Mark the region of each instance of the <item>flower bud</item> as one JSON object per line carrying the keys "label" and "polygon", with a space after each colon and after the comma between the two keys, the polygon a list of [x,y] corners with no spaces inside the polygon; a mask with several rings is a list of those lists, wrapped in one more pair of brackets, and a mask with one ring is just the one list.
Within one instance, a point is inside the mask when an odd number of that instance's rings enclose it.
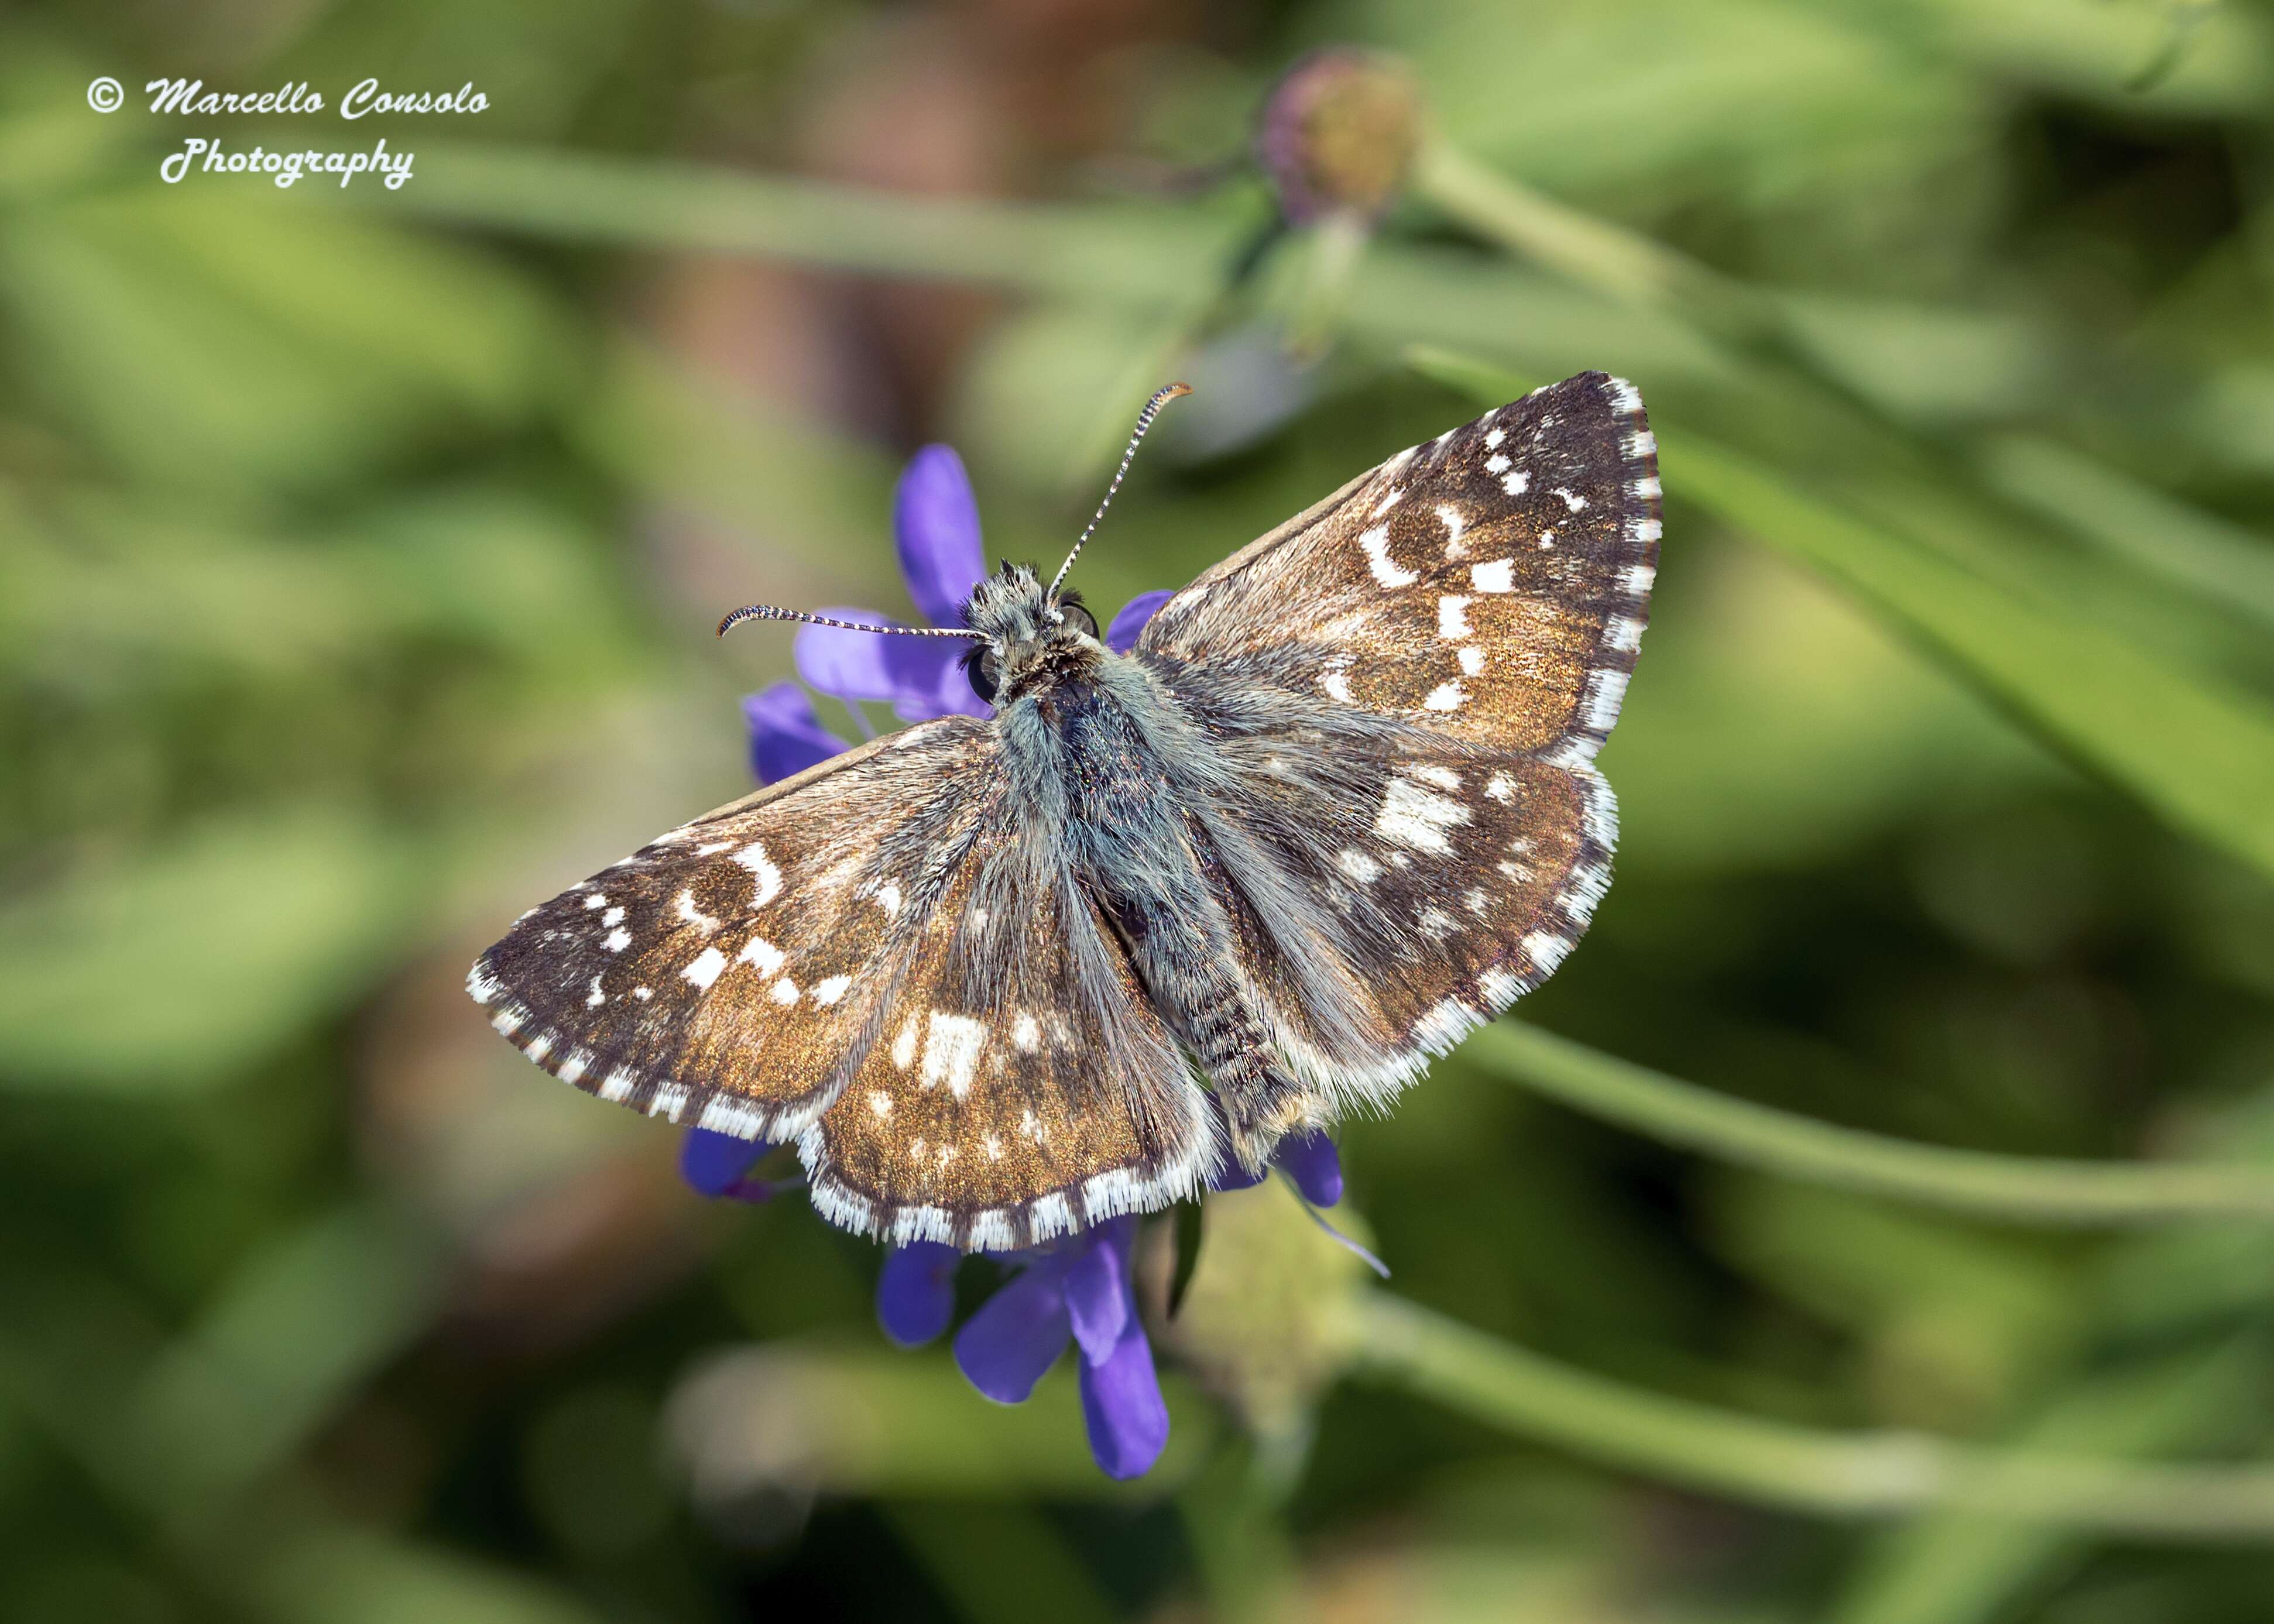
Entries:
{"label": "flower bud", "polygon": [[1403,63],[1390,56],[1345,48],[1329,48],[1303,57],[1283,77],[1268,100],[1256,141],[1257,161],[1275,186],[1284,218],[1295,226],[1307,226],[1334,216],[1350,216],[1370,226],[1386,214],[1403,187],[1421,142],[1423,109],[1419,83]]}
{"label": "flower bud", "polygon": [[1193,1272],[1164,1339],[1189,1372],[1263,1437],[1285,1436],[1302,1430],[1314,1402],[1344,1365],[1351,1320],[1346,1311],[1366,1273],[1365,1266],[1345,1244],[1329,1232],[1285,1190],[1269,1183],[1251,1189],[1211,1192],[1204,1200],[1202,1241]]}

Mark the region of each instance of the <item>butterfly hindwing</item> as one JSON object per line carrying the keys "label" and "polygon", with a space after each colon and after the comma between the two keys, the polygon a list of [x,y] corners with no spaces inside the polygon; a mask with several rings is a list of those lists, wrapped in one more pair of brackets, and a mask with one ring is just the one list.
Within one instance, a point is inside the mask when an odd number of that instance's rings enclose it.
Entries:
{"label": "butterfly hindwing", "polygon": [[1615,718],[1645,618],[1660,528],[1654,444],[1632,387],[1600,374],[1580,374],[1391,459],[1200,578],[1161,609],[1139,641],[1138,656],[1208,726],[1234,785],[1213,807],[1225,851],[1259,850],[1305,893],[1297,907],[1259,895],[1241,901],[1241,974],[1270,1005],[1281,1049],[1333,1116],[1358,1102],[1379,1103],[1467,1031],[1547,978],[1583,930],[1608,882],[1616,803],[1592,760]]}
{"label": "butterfly hindwing", "polygon": [[1212,1118],[1184,1056],[1094,904],[1057,861],[1058,843],[1008,829],[982,838],[954,876],[917,946],[885,1031],[841,1096],[800,1142],[817,1207],[840,1223],[904,1242],[924,1238],[992,1251],[1029,1245],[1129,1210],[1151,1210],[1197,1192],[1216,1164]]}

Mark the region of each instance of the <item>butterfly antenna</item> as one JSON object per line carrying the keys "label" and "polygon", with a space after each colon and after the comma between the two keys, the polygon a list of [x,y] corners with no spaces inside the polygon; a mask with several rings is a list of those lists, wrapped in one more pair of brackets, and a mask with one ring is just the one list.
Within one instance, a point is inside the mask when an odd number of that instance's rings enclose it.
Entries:
{"label": "butterfly antenna", "polygon": [[964,629],[862,624],[766,605],[755,605],[739,608],[722,619],[717,632],[721,638],[736,625],[750,620],[787,620],[885,635],[907,635],[985,641],[982,634]]}
{"label": "butterfly antenna", "polygon": [[1103,500],[1050,584],[1050,596],[1053,598],[1082,548],[1101,521],[1128,470],[1139,446],[1163,407],[1170,401],[1193,393],[1189,385],[1178,381],[1156,390],[1141,412],[1127,447]]}

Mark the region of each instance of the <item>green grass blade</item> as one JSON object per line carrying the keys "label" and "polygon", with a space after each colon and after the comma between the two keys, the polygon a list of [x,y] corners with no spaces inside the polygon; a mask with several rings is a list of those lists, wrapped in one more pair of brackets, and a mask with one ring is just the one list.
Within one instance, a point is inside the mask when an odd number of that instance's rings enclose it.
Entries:
{"label": "green grass blade", "polygon": [[2133,1463],[2089,1455],[2004,1451],[1970,1447],[1911,1432],[1835,1432],[1765,1419],[1635,1387],[1538,1355],[1381,1291],[1359,1299],[1352,1328],[1355,1373],[1424,1396],[1514,1435],[1562,1447],[1605,1464],[1720,1494],[1827,1517],[1895,1517],[1938,1508],[1984,1517],[2161,1540],[2274,1542],[2274,1468]]}
{"label": "green grass blade", "polygon": [[1996,1218],[2054,1224],[2144,1224],[2187,1219],[2274,1219],[2274,1170],[2253,1165],[2147,1165],[2018,1157],[1913,1143],[1826,1123],[1728,1096],[1619,1059],[1528,1025],[1503,1021],[1474,1035],[1462,1053],[1493,1076],[1525,1086],[1572,1108],[1676,1146],[1773,1174]]}

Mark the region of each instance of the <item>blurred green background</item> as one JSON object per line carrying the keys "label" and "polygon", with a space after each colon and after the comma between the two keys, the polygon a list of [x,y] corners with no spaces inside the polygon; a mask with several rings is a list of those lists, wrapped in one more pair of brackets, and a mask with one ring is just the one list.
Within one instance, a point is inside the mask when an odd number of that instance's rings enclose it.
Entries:
{"label": "blurred green background", "polygon": [[[956,1620],[2263,1620],[2273,1601],[2274,961],[2274,8],[2162,0],[1299,0],[1242,6],[1114,0],[239,1],[170,7],[102,0],[0,12],[0,1618],[18,1622]],[[1344,1144],[1351,1214],[1395,1275],[1362,1295],[1269,1191],[1210,1209],[1161,1468],[1113,1489],[1089,1465],[1064,1370],[1021,1411],[987,1406],[932,1352],[891,1351],[869,1319],[877,1252],[803,1207],[706,1208],[676,1183],[674,1132],[551,1084],[492,1034],[460,990],[465,964],[523,908],[747,784],[737,695],[787,673],[786,633],[709,634],[736,603],[906,605],[891,562],[890,482],[911,448],[944,438],[970,462],[994,554],[1056,560],[1148,388],[1190,378],[1081,568],[1093,603],[1178,583],[1367,465],[1524,387],[1591,366],[1637,380],[1666,447],[1667,537],[1652,630],[1607,767],[1625,812],[1617,883],[1582,950],[1518,1014],[1571,1042],[1487,1034]],[[1409,184],[1383,220],[1282,229],[1246,144],[1276,76],[1333,41],[1397,52],[1430,109]],[[415,153],[407,185],[157,172],[187,139],[350,151]],[[157,117],[139,87],[161,75],[250,93],[306,80],[328,110],[297,118]],[[333,117],[362,78],[393,90],[482,91],[480,115]],[[123,111],[89,109],[97,74],[128,86]]]}

